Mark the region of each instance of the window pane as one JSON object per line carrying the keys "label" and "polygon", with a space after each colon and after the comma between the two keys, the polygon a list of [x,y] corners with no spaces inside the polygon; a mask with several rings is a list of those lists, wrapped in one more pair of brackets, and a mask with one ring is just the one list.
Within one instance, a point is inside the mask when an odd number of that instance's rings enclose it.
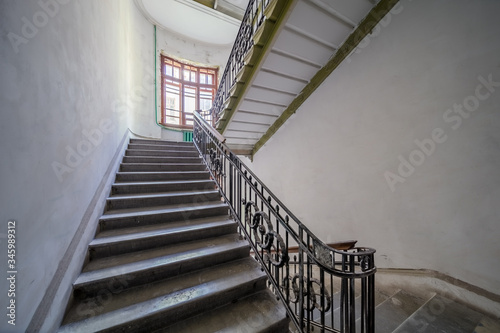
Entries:
{"label": "window pane", "polygon": [[180,68],[176,67],[174,68],[174,72],[173,76],[178,79],[180,79]]}
{"label": "window pane", "polygon": [[214,90],[212,89],[200,89],[200,109],[203,110],[209,110],[211,107],[214,94]]}
{"label": "window pane", "polygon": [[196,87],[189,86],[185,86],[184,89],[184,112],[186,121],[186,125],[192,125],[193,123],[193,113],[196,108]]}
{"label": "window pane", "polygon": [[172,66],[168,65],[165,66],[164,74],[170,76],[172,75]]}
{"label": "window pane", "polygon": [[168,123],[177,125],[180,124],[180,86],[172,81],[166,80],[165,84],[164,101],[164,108],[165,121]]}

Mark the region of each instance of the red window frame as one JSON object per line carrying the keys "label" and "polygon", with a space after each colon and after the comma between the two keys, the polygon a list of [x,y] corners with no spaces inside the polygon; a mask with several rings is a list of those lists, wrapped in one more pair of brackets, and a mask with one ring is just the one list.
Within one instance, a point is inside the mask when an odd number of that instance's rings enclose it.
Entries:
{"label": "red window frame", "polygon": [[205,110],[210,108],[216,93],[218,85],[217,82],[218,68],[202,67],[186,63],[161,54],[161,123],[166,126],[184,128],[192,128],[193,124],[193,116],[192,112],[195,110]]}

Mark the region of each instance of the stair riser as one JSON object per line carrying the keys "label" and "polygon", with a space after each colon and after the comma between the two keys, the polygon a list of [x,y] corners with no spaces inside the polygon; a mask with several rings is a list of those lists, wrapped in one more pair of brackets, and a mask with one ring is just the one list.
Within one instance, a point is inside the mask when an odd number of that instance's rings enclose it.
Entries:
{"label": "stair riser", "polygon": [[116,199],[107,199],[107,210],[123,209],[132,208],[149,207],[167,205],[184,204],[208,202],[220,201],[221,199],[220,194],[215,191],[192,195],[179,195],[162,197],[142,198]]}
{"label": "stair riser", "polygon": [[170,173],[166,174],[158,173],[133,173],[129,174],[125,173],[117,173],[116,177],[116,181],[119,182],[158,181],[163,181],[186,180],[201,180],[210,178],[210,174],[207,172],[185,172],[181,173]]}
{"label": "stair riser", "polygon": [[148,333],[161,328],[192,317],[201,312],[209,310],[223,305],[265,288],[266,278],[262,277],[241,284],[235,287],[226,289],[222,292],[215,293],[188,301],[179,303],[177,306],[170,308],[166,311],[158,312],[146,317],[144,317],[139,320],[134,321],[102,331],[108,333],[129,332]]}
{"label": "stair riser", "polygon": [[121,172],[140,172],[171,171],[169,172],[176,171],[202,171],[206,170],[205,165],[199,164],[139,164],[121,164],[120,169]]}
{"label": "stair riser", "polygon": [[183,260],[159,266],[152,267],[149,269],[131,274],[121,275],[111,278],[98,281],[93,281],[85,285],[74,285],[74,295],[75,299],[82,299],[88,297],[95,297],[101,292],[125,279],[128,282],[126,288],[132,288],[132,287],[150,283],[167,278],[169,278],[196,270],[206,268],[227,262],[244,258],[249,255],[249,247],[245,245],[228,250],[214,253],[204,256],[193,258],[187,258]]}
{"label": "stair riser", "polygon": [[202,164],[202,160],[199,156],[195,157],[158,157],[136,156],[124,156],[122,162],[125,163],[168,163],[173,164],[177,163],[184,164]]}
{"label": "stair riser", "polygon": [[228,208],[224,206],[219,207],[214,207],[185,211],[177,211],[158,214],[113,219],[100,218],[99,229],[101,231],[120,228],[123,228],[161,223],[177,221],[186,221],[190,219],[210,217],[226,215],[228,214]]}
{"label": "stair riser", "polygon": [[134,150],[151,150],[172,151],[196,151],[196,149],[193,145],[191,146],[166,145],[152,144],[154,145],[148,144],[129,144],[127,149]]}
{"label": "stair riser", "polygon": [[89,251],[90,260],[138,251],[145,250],[157,247],[176,244],[181,242],[197,240],[225,235],[236,232],[236,224],[232,223],[214,227],[187,231],[150,237],[138,240],[126,241],[111,244],[95,246],[90,246]]}
{"label": "stair riser", "polygon": [[189,147],[193,147],[193,142],[175,142],[169,141],[155,140],[135,139],[130,139],[130,143],[133,144],[138,144],[159,145],[167,145],[178,146]]}
{"label": "stair riser", "polygon": [[197,151],[177,151],[155,150],[143,150],[127,149],[125,153],[125,156],[137,156],[164,157],[199,157],[199,155]]}
{"label": "stair riser", "polygon": [[156,193],[161,192],[201,190],[210,190],[215,189],[215,183],[209,179],[205,181],[198,181],[190,183],[178,183],[166,184],[130,185],[121,185],[117,184],[113,185],[111,193],[112,195],[123,194]]}

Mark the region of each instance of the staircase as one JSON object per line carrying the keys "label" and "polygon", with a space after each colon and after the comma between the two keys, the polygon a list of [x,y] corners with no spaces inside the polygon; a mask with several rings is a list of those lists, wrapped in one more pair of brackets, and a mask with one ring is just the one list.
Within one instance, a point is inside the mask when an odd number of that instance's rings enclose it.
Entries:
{"label": "staircase", "polygon": [[[87,260],[80,275],[73,285],[73,293],[59,332],[184,332],[188,333],[225,332],[299,332],[289,321],[283,306],[267,288],[267,277],[257,262],[249,256],[249,245],[237,234],[237,224],[228,215],[228,210],[192,143],[175,143],[163,141],[131,139],[111,191],[104,214],[100,219],[95,239],[89,244]],[[426,290],[389,285],[379,285],[375,292],[376,317],[375,322],[376,332],[408,333],[412,332],[479,333],[500,333],[500,320],[485,315],[465,305],[460,301]],[[324,313],[325,331],[330,327],[340,327],[341,309],[340,279],[331,285],[325,280],[325,290],[331,290],[331,308]],[[360,307],[360,295],[356,294],[356,332],[361,332]],[[320,322],[321,313],[315,308],[310,313],[311,321]],[[313,268],[311,279],[321,280],[319,270]]]}
{"label": "staircase", "polygon": [[131,139],[123,159],[104,212],[99,221],[95,239],[89,244],[87,259],[80,275],[73,285],[73,293],[59,332],[273,332],[288,332],[289,321],[283,308],[266,286],[267,278],[256,261],[249,254],[249,245],[237,234],[237,224],[228,216],[228,210],[192,143],[177,143],[151,140]]}

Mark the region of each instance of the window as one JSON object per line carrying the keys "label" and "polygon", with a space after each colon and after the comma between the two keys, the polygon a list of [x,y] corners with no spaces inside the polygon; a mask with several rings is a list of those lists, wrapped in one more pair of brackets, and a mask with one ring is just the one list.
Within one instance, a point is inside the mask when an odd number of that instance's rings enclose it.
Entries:
{"label": "window", "polygon": [[193,126],[193,110],[207,110],[211,108],[217,87],[217,69],[201,67],[190,65],[162,55],[161,57],[162,91],[161,95],[162,101],[162,114],[161,121],[163,125],[185,128],[189,128]]}

